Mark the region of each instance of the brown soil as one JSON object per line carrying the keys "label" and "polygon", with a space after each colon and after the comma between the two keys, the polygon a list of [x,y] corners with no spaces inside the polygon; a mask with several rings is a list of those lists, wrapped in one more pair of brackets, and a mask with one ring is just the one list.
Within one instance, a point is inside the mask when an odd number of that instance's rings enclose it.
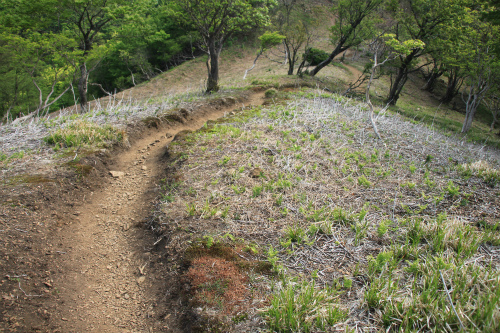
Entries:
{"label": "brown soil", "polygon": [[20,178],[1,188],[0,193],[0,332],[172,332],[183,331],[183,287],[174,264],[157,250],[155,234],[143,228],[158,194],[157,188],[166,171],[165,160],[166,146],[178,132],[198,129],[208,120],[216,119],[243,105],[260,105],[263,101],[263,92],[249,94],[242,101],[230,100],[213,101],[188,111],[182,121],[169,125],[159,120],[150,128],[142,126],[131,131],[129,148],[118,148],[111,154],[102,153],[79,162],[78,168],[54,170],[52,174]]}

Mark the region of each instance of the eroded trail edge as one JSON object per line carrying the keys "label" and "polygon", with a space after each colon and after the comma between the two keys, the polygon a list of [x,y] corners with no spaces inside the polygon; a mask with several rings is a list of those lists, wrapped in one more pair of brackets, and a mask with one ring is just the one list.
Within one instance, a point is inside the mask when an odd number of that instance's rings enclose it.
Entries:
{"label": "eroded trail edge", "polygon": [[60,265],[64,274],[59,275],[54,282],[60,294],[60,305],[51,320],[61,332],[140,332],[177,331],[175,309],[163,302],[165,288],[161,272],[169,269],[158,254],[153,251],[154,235],[140,227],[151,211],[160,179],[164,177],[165,169],[162,160],[167,145],[179,131],[199,129],[207,120],[214,120],[242,106],[263,104],[263,93],[256,93],[241,103],[235,100],[216,104],[200,106],[189,113],[184,121],[173,126],[156,125],[156,129],[148,130],[126,150],[116,156],[113,164],[109,166],[110,174],[102,180],[104,184],[98,191],[87,193],[82,204],[74,209],[74,221],[60,232],[59,247],[66,255],[60,257]]}

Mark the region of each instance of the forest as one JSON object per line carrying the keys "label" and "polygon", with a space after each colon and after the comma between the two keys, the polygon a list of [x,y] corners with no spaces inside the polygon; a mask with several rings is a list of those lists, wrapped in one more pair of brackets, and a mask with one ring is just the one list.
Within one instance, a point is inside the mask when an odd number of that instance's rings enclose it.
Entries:
{"label": "forest", "polygon": [[[492,131],[500,115],[499,0],[341,0],[333,1],[277,0],[60,0],[0,0],[0,118],[5,122],[18,118],[47,113],[72,105],[79,105],[82,112],[86,110],[89,100],[116,93],[144,82],[186,61],[207,54],[206,93],[219,90],[219,57],[224,47],[236,43],[249,43],[259,49],[256,59],[271,48],[279,48],[288,67],[288,75],[315,76],[349,49],[361,49],[384,66],[374,66],[373,62],[367,64],[364,77],[353,84],[352,88],[365,83],[374,71],[390,78],[390,89],[386,92],[385,103],[395,105],[410,75],[417,72],[425,77],[426,83],[423,89],[432,92],[439,78],[446,81],[446,91],[440,98],[443,103],[450,103],[459,95],[466,113],[461,133],[469,131],[478,108],[482,106],[492,112]],[[334,18],[329,30],[329,49],[314,48],[318,27],[324,24],[325,13]]]}

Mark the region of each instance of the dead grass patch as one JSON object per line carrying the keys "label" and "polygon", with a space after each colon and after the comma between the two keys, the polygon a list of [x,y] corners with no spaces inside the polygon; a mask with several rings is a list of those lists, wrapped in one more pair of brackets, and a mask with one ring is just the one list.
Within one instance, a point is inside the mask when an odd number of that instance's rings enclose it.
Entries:
{"label": "dead grass patch", "polygon": [[[236,114],[194,133],[168,147],[171,154],[184,154],[185,160],[177,169],[186,177],[168,202],[164,201],[158,206],[163,216],[162,223],[189,230],[191,237],[219,237],[229,234],[256,249],[243,254],[247,260],[267,261],[277,275],[250,274],[252,293],[267,295],[271,301],[278,296],[270,286],[283,283],[284,275],[297,280],[298,285],[314,283],[314,291],[307,289],[308,293],[322,295],[322,290],[335,290],[339,297],[328,306],[335,308],[340,304],[349,311],[347,317],[339,316],[334,328],[343,330],[353,326],[383,330],[422,329],[422,320],[407,321],[410,326],[405,326],[383,307],[390,298],[413,288],[409,281],[429,281],[440,282],[430,275],[411,280],[407,266],[417,260],[433,267],[436,257],[448,264],[467,269],[474,263],[486,269],[491,264],[491,276],[498,276],[500,251],[492,245],[498,231],[492,227],[500,218],[498,188],[491,186],[478,176],[463,177],[459,169],[461,164],[484,159],[496,166],[499,160],[497,151],[447,137],[424,126],[405,121],[400,116],[379,116],[378,122],[384,141],[377,140],[370,129],[365,107],[350,99],[317,91],[289,92],[287,104],[278,103],[247,111],[252,117]],[[438,326],[454,316],[440,304],[433,304],[435,322]],[[383,272],[397,272],[400,285],[388,284],[377,278]],[[265,324],[257,311],[250,310],[248,319],[237,325]],[[479,318],[488,318],[487,312],[477,311],[464,302],[460,310]],[[420,298],[410,308],[423,317]],[[442,284],[433,289],[414,289],[420,294],[442,290]],[[461,283],[460,270],[450,277],[451,283]],[[481,289],[470,297],[484,298],[486,289]],[[478,221],[485,221],[488,229],[477,227]],[[377,299],[369,292],[381,291]],[[440,295],[440,302],[446,302],[446,295]],[[472,320],[468,328],[479,323]],[[320,322],[327,327],[327,321]]]}
{"label": "dead grass patch", "polygon": [[245,306],[244,301],[249,294],[247,285],[248,279],[245,275],[241,273],[234,263],[219,257],[203,256],[193,260],[190,267],[186,273],[186,277],[189,279],[193,292],[193,304],[198,305],[207,306],[215,309],[222,315],[233,315],[243,310]]}

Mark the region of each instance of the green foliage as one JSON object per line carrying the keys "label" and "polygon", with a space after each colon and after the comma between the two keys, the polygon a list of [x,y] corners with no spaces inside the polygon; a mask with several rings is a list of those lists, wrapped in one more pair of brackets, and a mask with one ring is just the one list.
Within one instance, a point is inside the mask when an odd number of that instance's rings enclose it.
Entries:
{"label": "green foliage", "polygon": [[[269,9],[276,4],[276,0],[238,0],[228,1],[224,0],[204,1],[180,0],[175,0],[176,5],[175,14],[179,21],[197,31],[201,38],[203,45],[203,50],[209,55],[210,60],[207,64],[208,75],[207,88],[206,93],[216,92],[219,88],[218,84],[219,76],[219,56],[226,40],[232,35],[236,33],[253,29],[269,24]],[[269,36],[263,39],[266,41],[274,40]]]}
{"label": "green foliage", "polygon": [[270,305],[263,313],[267,320],[271,329],[276,332],[309,332],[318,330],[323,330],[327,327],[347,319],[347,311],[341,309],[336,303],[336,293],[332,290],[318,290],[313,282],[294,283],[290,281],[278,289],[277,293],[273,297]]}
{"label": "green foliage", "polygon": [[453,181],[450,180],[447,185],[446,190],[449,196],[450,195],[452,197],[458,196],[460,193],[460,188],[458,185],[454,185]]}
{"label": "green foliage", "polygon": [[363,175],[359,177],[358,178],[358,184],[365,187],[370,187],[372,185],[370,181]]}
{"label": "green foliage", "polygon": [[316,66],[322,62],[328,59],[329,55],[330,54],[322,50],[314,48],[309,48],[304,55],[304,57],[307,63],[311,66]]}
{"label": "green foliage", "polygon": [[271,98],[276,96],[278,92],[276,89],[272,88],[271,88],[265,91],[265,97],[267,98]]}
{"label": "green foliage", "polygon": [[252,189],[252,197],[256,198],[256,197],[260,196],[263,190],[263,186],[262,185],[260,186],[254,186]]}
{"label": "green foliage", "polygon": [[84,121],[77,121],[57,130],[48,136],[44,138],[44,142],[60,147],[80,147],[84,146],[91,147],[103,147],[121,141],[124,137],[124,132],[108,125],[106,126],[102,126]]}
{"label": "green foliage", "polygon": [[267,31],[257,39],[261,40],[260,41],[260,47],[262,52],[268,49],[280,44],[286,37],[287,36],[281,35],[277,32],[269,32]]}
{"label": "green foliage", "polygon": [[410,53],[415,50],[422,49],[425,47],[425,43],[420,40],[416,39],[412,39],[401,42],[397,39],[395,34],[385,34],[382,38],[386,39],[385,43],[398,54],[407,55],[411,54]]}
{"label": "green foliage", "polygon": [[298,245],[310,242],[307,233],[305,229],[299,226],[291,226],[286,229],[285,234],[285,239],[280,241],[280,242],[283,247],[287,247],[294,243],[298,244]]}

